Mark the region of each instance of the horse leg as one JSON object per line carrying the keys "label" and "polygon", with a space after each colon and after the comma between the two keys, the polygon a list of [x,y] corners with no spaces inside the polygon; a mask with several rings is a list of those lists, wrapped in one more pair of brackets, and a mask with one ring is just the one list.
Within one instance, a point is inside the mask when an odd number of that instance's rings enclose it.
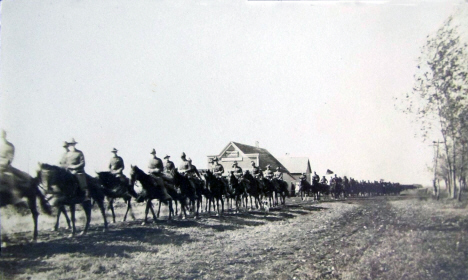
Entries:
{"label": "horse leg", "polygon": [[147,217],[149,212],[150,205],[150,201],[148,198],[146,205],[145,211],[145,215],[144,222],[143,221],[142,225],[146,225],[147,221]]}
{"label": "horse leg", "polygon": [[72,227],[72,234],[70,235],[74,236],[76,232],[75,219],[75,204],[71,204],[69,208],[70,208],[71,217]]}
{"label": "horse leg", "polygon": [[[105,211],[104,203],[103,199],[98,201],[97,202],[102,215],[104,222],[104,232],[108,230],[108,224]],[[114,224],[115,222],[115,217],[113,207],[112,205],[112,211],[114,218]]]}
{"label": "horse leg", "polygon": [[221,211],[221,215],[224,215],[224,199],[222,197],[220,198],[221,202],[222,210]]}
{"label": "horse leg", "polygon": [[153,205],[150,201],[150,209],[153,216],[153,220],[156,221],[157,221],[157,216],[156,218],[155,212],[153,208]]}
{"label": "horse leg", "polygon": [[112,214],[113,222],[114,223],[116,223],[115,216],[115,214],[113,204],[114,199],[113,198],[109,198],[111,199],[108,199],[108,209],[110,209]]}
{"label": "horse leg", "polygon": [[174,211],[173,209],[172,200],[168,200],[169,208],[169,215],[168,220],[172,220],[172,215]]}
{"label": "horse leg", "polygon": [[34,225],[33,241],[36,241],[38,236],[38,219],[39,213],[37,210],[37,208],[36,197],[29,197],[28,200],[28,205],[30,210],[32,214]]}
{"label": "horse leg", "polygon": [[[84,201],[82,204],[82,206],[86,216],[86,224],[84,229],[81,233],[81,235],[84,235],[88,230],[90,226],[91,218],[92,205],[90,201]],[[101,213],[104,213],[104,207],[102,201],[100,203]],[[105,226],[105,230],[107,230],[107,222],[104,215]]]}
{"label": "horse leg", "polygon": [[159,201],[159,205],[157,214],[157,218],[161,217],[160,216],[161,205],[161,201]]}
{"label": "horse leg", "polygon": [[[65,206],[60,206],[58,209],[56,218],[56,222],[53,230],[56,231],[58,231],[59,223],[60,214],[62,213],[62,207],[65,211],[64,207]],[[70,222],[68,218],[67,220],[69,228],[70,230]],[[67,212],[63,212],[65,213]]]}
{"label": "horse leg", "polygon": [[131,204],[131,198],[128,198],[126,201],[127,205],[127,209],[123,220],[125,223],[127,215],[130,211],[130,214],[133,220],[135,220],[135,218]]}

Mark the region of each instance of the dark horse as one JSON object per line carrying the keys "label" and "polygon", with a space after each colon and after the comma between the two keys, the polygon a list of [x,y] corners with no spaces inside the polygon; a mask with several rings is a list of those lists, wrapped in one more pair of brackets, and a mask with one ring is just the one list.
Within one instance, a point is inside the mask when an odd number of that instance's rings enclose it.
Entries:
{"label": "dark horse", "polygon": [[97,172],[97,177],[104,189],[103,191],[108,200],[108,209],[110,209],[112,214],[113,221],[115,224],[115,214],[113,204],[115,199],[122,198],[125,202],[127,204],[127,208],[124,216],[123,221],[126,221],[127,215],[129,212],[133,220],[136,220],[132,210],[131,201],[132,197],[136,197],[137,196],[134,190],[130,186],[129,180],[125,177],[125,183],[120,180],[120,179],[110,172],[106,172]]}
{"label": "dark horse", "polygon": [[[63,168],[56,166],[47,164],[39,163],[39,169],[37,173],[37,178],[44,188],[47,195],[51,196],[52,204],[59,208],[55,229],[58,229],[59,218],[60,212],[65,210],[65,206],[69,206],[71,214],[72,230],[72,235],[76,234],[75,218],[76,204],[81,204],[86,216],[86,222],[84,230],[81,234],[85,234],[88,231],[91,219],[91,210],[92,208],[91,201],[87,199],[85,192],[80,187],[78,181],[74,175]],[[92,199],[97,202],[104,220],[104,231],[107,231],[108,223],[105,215],[104,202],[104,195],[97,179],[87,175],[87,180],[89,192]]]}
{"label": "dark horse", "polygon": [[307,180],[300,180],[300,184],[299,191],[301,195],[301,199],[303,200],[306,195],[310,197],[312,193],[312,197],[316,200],[318,200],[318,189],[317,185],[310,184]]}
{"label": "dark horse", "polygon": [[264,196],[264,197],[268,198],[269,202],[269,205],[277,205],[277,203],[275,200],[275,195],[277,191],[277,186],[270,180],[264,177],[263,176],[260,180],[261,184],[261,189]]}
{"label": "dark horse", "polygon": [[280,201],[282,205],[285,205],[286,197],[288,197],[290,196],[288,188],[289,184],[285,181],[280,179],[274,178],[273,181],[275,183],[278,185],[278,190],[277,195],[281,196],[280,197]]}
{"label": "dark horse", "polygon": [[143,192],[139,196],[137,200],[139,202],[146,201],[145,218],[143,224],[144,226],[147,222],[147,217],[150,209],[153,215],[153,219],[156,221],[157,220],[153,207],[151,200],[158,199],[159,201],[169,205],[169,215],[168,219],[171,220],[174,212],[173,208],[172,203],[173,198],[168,194],[167,189],[164,182],[162,178],[156,178],[152,176],[147,174],[136,166],[131,166],[130,177],[130,185],[133,187],[136,181],[140,182],[143,188]]}
{"label": "dark horse", "polygon": [[250,197],[250,203],[251,209],[253,209],[252,198],[253,197],[254,198],[255,206],[258,210],[262,204],[260,199],[261,193],[261,188],[260,186],[261,184],[259,180],[254,178],[251,173],[247,170],[246,171],[244,175],[244,178],[248,180],[250,184],[250,186],[247,191]]}
{"label": "dark horse", "polygon": [[330,185],[330,190],[331,196],[335,199],[339,199],[339,198],[342,194],[344,199],[343,186],[342,182],[338,182],[338,180],[332,180],[331,184]]}
{"label": "dark horse", "polygon": [[[240,209],[244,198],[247,200],[248,195],[247,192],[250,182],[247,180],[241,177],[242,178],[238,178],[233,174],[235,173],[231,172],[229,178],[229,182],[231,186],[234,191],[234,196],[236,204],[236,212],[239,212]],[[248,203],[243,203],[246,204]]]}
{"label": "dark horse", "polygon": [[[211,194],[209,198],[208,197],[209,202],[208,202],[211,208],[211,203],[213,203],[213,208],[215,208],[214,200],[216,199],[216,204],[218,212],[218,214],[223,214],[224,212],[224,202],[223,195],[226,194],[226,186],[224,182],[223,182],[221,178],[217,178],[212,172],[208,170],[204,176],[205,176],[206,186],[209,191],[210,195]],[[222,209],[220,213],[219,203],[221,200],[221,205]]]}
{"label": "dark horse", "polygon": [[179,173],[177,169],[174,169],[173,172],[174,184],[178,192],[179,199],[178,199],[181,204],[182,211],[184,214],[185,218],[187,218],[186,209],[187,203],[187,199],[189,202],[192,209],[194,209],[196,204],[195,216],[198,217],[199,215],[200,201],[198,200],[197,189],[196,183],[185,176]]}
{"label": "dark horse", "polygon": [[[20,198],[26,198],[28,208],[30,209],[34,222],[33,241],[36,241],[38,236],[38,219],[39,213],[37,209],[37,198],[39,198],[40,204],[42,209],[46,214],[51,215],[51,208],[44,196],[38,187],[38,180],[28,175],[26,180],[20,180],[19,178],[13,177],[13,180],[8,180],[7,176],[12,176],[16,176],[12,173],[7,171],[0,172],[0,208],[9,205],[14,205],[19,207],[25,204]],[[14,183],[13,187],[9,186],[8,181],[13,181]],[[0,238],[0,245],[1,243],[1,236]],[[0,251],[1,253],[1,246]]]}

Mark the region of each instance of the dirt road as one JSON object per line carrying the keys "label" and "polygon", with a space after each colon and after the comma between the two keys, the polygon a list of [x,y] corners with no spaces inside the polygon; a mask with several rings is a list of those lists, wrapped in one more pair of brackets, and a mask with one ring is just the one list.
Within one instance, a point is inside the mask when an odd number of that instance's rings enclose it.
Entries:
{"label": "dirt road", "polygon": [[[3,250],[3,255],[0,259],[0,278],[33,279],[246,279],[468,279],[468,214],[466,209],[445,208],[434,202],[421,200],[414,196],[403,195],[399,197],[382,197],[318,203],[302,202],[297,199],[289,199],[287,208],[275,209],[266,215],[261,212],[252,212],[221,217],[205,216],[200,220],[162,221],[141,227],[141,221],[112,224],[109,232],[103,234],[101,226],[94,226],[88,235],[74,238],[67,238],[68,231],[53,232],[41,231],[39,237],[41,241],[35,244],[23,242],[30,236],[30,232],[11,233],[9,237],[11,244]],[[137,218],[142,218],[141,211],[137,213]]]}

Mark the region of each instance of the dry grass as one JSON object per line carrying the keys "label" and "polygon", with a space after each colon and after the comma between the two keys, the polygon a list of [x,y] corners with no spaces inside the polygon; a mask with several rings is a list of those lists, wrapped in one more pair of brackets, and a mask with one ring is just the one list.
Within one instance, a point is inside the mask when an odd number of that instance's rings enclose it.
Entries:
{"label": "dry grass", "polygon": [[[347,201],[319,203],[301,202],[297,199],[288,200],[289,206],[271,211],[267,216],[259,211],[221,217],[205,215],[202,219],[167,222],[163,220],[146,226],[141,226],[141,220],[111,225],[109,233],[102,233],[102,220],[96,211],[92,212],[96,224],[87,236],[65,238],[68,232],[64,230],[57,232],[41,231],[38,244],[24,242],[32,233],[19,231],[13,224],[27,225],[29,217],[15,218],[6,229],[12,242],[0,259],[0,278],[33,279],[246,279],[467,279],[468,247],[466,235],[468,228],[468,215],[466,209],[452,208],[450,212],[433,206],[431,201],[421,200],[417,197],[402,196],[398,198],[351,199]],[[51,228],[54,219],[41,217],[41,228]],[[143,218],[141,205],[136,212],[137,218]],[[124,209],[121,204],[117,211],[122,214]]]}

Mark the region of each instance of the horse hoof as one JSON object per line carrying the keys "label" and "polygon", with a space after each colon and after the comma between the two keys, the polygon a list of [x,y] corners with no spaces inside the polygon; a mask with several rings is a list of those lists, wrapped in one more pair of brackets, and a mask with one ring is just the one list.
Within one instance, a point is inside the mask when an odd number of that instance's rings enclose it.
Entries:
{"label": "horse hoof", "polygon": [[57,232],[58,230],[58,228],[54,228],[50,229],[50,231]]}
{"label": "horse hoof", "polygon": [[79,233],[79,236],[82,236],[86,234],[86,233],[87,232],[83,231]]}
{"label": "horse hoof", "polygon": [[146,222],[144,222],[140,225],[145,226],[146,224]]}

